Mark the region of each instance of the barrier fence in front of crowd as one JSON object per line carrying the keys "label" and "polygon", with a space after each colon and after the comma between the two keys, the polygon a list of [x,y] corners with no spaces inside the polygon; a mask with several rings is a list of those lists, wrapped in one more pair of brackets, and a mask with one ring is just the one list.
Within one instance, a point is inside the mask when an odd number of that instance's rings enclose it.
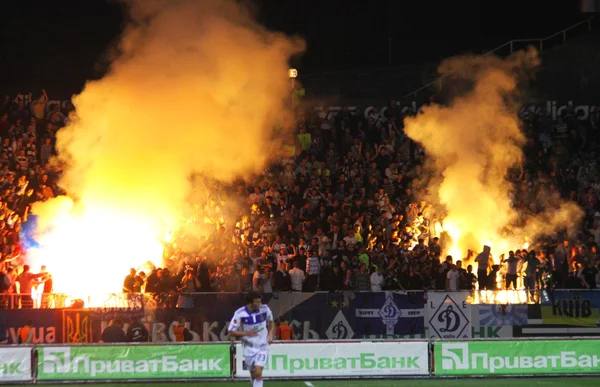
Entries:
{"label": "barrier fence in front of crowd", "polygon": [[64,293],[51,293],[47,294],[41,293],[5,293],[0,295],[0,308],[11,309],[29,308],[38,309],[54,309],[95,307],[112,308],[129,308],[155,304],[162,299],[166,300],[178,298],[179,294],[170,294],[166,293],[162,294],[137,293],[133,294],[121,293],[103,293],[91,295],[86,295],[82,294],[76,295]]}
{"label": "barrier fence in front of crowd", "polygon": [[[535,340],[464,340],[448,341],[430,340],[408,341],[326,341],[276,342],[271,345],[263,376],[268,379],[309,379],[394,378],[409,377],[413,378],[535,376],[572,376],[600,374],[600,344],[598,339],[546,339]],[[33,345],[0,347],[0,383],[52,383],[126,381],[224,380],[249,379],[249,372],[244,362],[243,349],[239,343],[217,342],[216,343],[111,345],[105,344],[85,345]]]}
{"label": "barrier fence in front of crowd", "polygon": [[[77,295],[62,293],[45,294],[41,293],[30,293],[26,294],[8,293],[0,294],[0,308],[9,309],[31,308],[38,309],[55,309],[72,308],[79,309],[88,307],[97,308],[138,308],[144,306],[154,307],[159,306],[171,306],[181,308],[188,308],[193,307],[195,297],[219,294],[224,295],[240,293],[217,292],[205,293],[183,293],[172,292],[168,293],[105,293],[90,295],[81,294]],[[527,304],[540,303],[545,300],[551,299],[553,291],[542,289],[529,290],[523,289],[511,290],[477,290],[453,292],[468,294],[467,302],[471,304]],[[446,291],[400,291],[394,290],[395,293],[437,293]],[[597,291],[594,289],[559,289],[560,292]],[[335,293],[372,293],[349,290],[343,290]],[[333,293],[317,291],[309,293],[305,292],[300,294],[322,294]],[[268,294],[297,294],[297,292],[275,292]]]}

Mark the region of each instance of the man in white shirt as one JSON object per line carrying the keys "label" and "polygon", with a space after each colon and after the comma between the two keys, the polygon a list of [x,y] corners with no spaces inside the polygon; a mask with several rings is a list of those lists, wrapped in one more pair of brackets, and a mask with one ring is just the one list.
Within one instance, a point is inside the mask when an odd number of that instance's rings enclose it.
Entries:
{"label": "man in white shirt", "polygon": [[266,276],[263,272],[261,268],[259,268],[255,270],[255,271],[252,278],[252,285],[253,291],[260,292],[264,291],[263,290],[262,288],[266,279]]}
{"label": "man in white shirt", "polygon": [[291,250],[292,248],[292,254],[288,254],[288,253],[284,244],[279,245],[279,254],[276,254],[277,270],[282,270],[286,267],[286,263],[290,260],[294,258],[296,255],[296,251],[294,246],[290,245]]}
{"label": "man in white shirt", "polygon": [[228,328],[229,335],[233,337],[240,338],[242,342],[244,361],[251,374],[252,387],[263,387],[263,383],[262,372],[266,364],[269,350],[269,344],[273,341],[274,327],[274,321],[272,312],[268,306],[261,303],[261,296],[256,292],[249,292],[246,297],[247,305],[236,310]]}
{"label": "man in white shirt", "polygon": [[306,278],[304,271],[299,268],[299,264],[297,260],[293,262],[293,269],[289,270],[290,277],[291,287],[293,291],[302,292],[303,288],[303,284]]}
{"label": "man in white shirt", "polygon": [[254,192],[249,195],[248,200],[248,202],[251,206],[253,203],[258,203],[259,207],[260,205],[261,207],[265,200],[265,196],[260,192],[260,188],[255,186],[254,191]]}
{"label": "man in white shirt", "polygon": [[306,266],[307,282],[306,289],[308,292],[312,292],[316,291],[319,283],[319,277],[321,269],[321,262],[320,258],[316,255],[317,253],[316,251],[309,249],[307,252],[308,257],[306,262]]}
{"label": "man in white shirt", "polygon": [[455,292],[459,290],[458,285],[459,283],[460,273],[457,269],[457,265],[453,265],[452,264],[450,272],[449,270],[447,274],[446,285],[446,290],[449,291]]}
{"label": "man in white shirt", "polygon": [[378,292],[382,291],[382,285],[384,281],[383,271],[383,267],[378,267],[377,271],[373,272],[370,277],[371,289],[372,292]]}
{"label": "man in white shirt", "polygon": [[283,241],[280,235],[278,235],[277,234],[276,239],[272,246],[272,251],[274,251],[279,252],[282,248],[284,249],[286,248],[286,244]]}

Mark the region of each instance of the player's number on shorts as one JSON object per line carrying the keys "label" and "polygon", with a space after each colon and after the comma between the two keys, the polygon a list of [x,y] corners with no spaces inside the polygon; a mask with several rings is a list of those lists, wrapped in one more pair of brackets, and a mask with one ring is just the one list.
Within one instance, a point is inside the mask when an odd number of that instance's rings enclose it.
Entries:
{"label": "player's number on shorts", "polygon": [[266,354],[258,354],[257,356],[257,360],[258,362],[262,362],[266,361]]}

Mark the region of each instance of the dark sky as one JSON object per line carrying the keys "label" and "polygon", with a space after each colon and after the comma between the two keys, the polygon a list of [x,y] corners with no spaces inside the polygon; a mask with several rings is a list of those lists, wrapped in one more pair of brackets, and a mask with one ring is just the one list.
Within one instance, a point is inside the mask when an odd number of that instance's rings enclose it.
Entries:
{"label": "dark sky", "polygon": [[[538,0],[504,1],[481,0],[439,1],[379,0],[251,0],[257,7],[259,20],[270,28],[290,34],[298,34],[307,40],[308,51],[293,63],[304,73],[361,67],[388,65],[388,37],[392,37],[392,64],[420,63],[426,61],[438,61],[442,58],[464,52],[483,52],[511,39],[547,36],[586,17],[577,13],[577,1],[569,0],[548,1]],[[86,80],[99,75],[96,64],[104,49],[117,37],[122,25],[121,9],[115,1],[101,0],[3,0],[0,6],[0,26],[2,33],[0,40],[0,92],[31,91],[37,93],[43,87],[62,96],[78,92]]]}

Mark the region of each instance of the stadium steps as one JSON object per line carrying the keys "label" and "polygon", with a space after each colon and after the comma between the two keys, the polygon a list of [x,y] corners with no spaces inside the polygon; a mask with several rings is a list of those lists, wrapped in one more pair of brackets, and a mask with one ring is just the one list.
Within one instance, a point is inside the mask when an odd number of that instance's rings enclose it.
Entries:
{"label": "stadium steps", "polygon": [[598,103],[597,91],[600,87],[600,49],[600,27],[585,35],[543,53],[542,58],[542,65],[537,77],[537,87],[539,91],[539,96],[548,99],[565,100],[577,100],[588,103]]}
{"label": "stadium steps", "polygon": [[[519,39],[507,42],[486,54],[506,56],[512,52],[532,46],[541,49],[541,60],[542,64],[537,74],[536,88],[538,97],[557,99],[585,98],[584,95],[590,94],[594,88],[598,90],[600,68],[598,65],[600,61],[600,55],[597,48],[600,41],[600,18],[590,18],[546,38],[540,39]],[[411,92],[404,95],[403,102],[415,100],[419,103],[423,102],[431,92],[438,92],[443,86],[443,79],[438,76]]]}

